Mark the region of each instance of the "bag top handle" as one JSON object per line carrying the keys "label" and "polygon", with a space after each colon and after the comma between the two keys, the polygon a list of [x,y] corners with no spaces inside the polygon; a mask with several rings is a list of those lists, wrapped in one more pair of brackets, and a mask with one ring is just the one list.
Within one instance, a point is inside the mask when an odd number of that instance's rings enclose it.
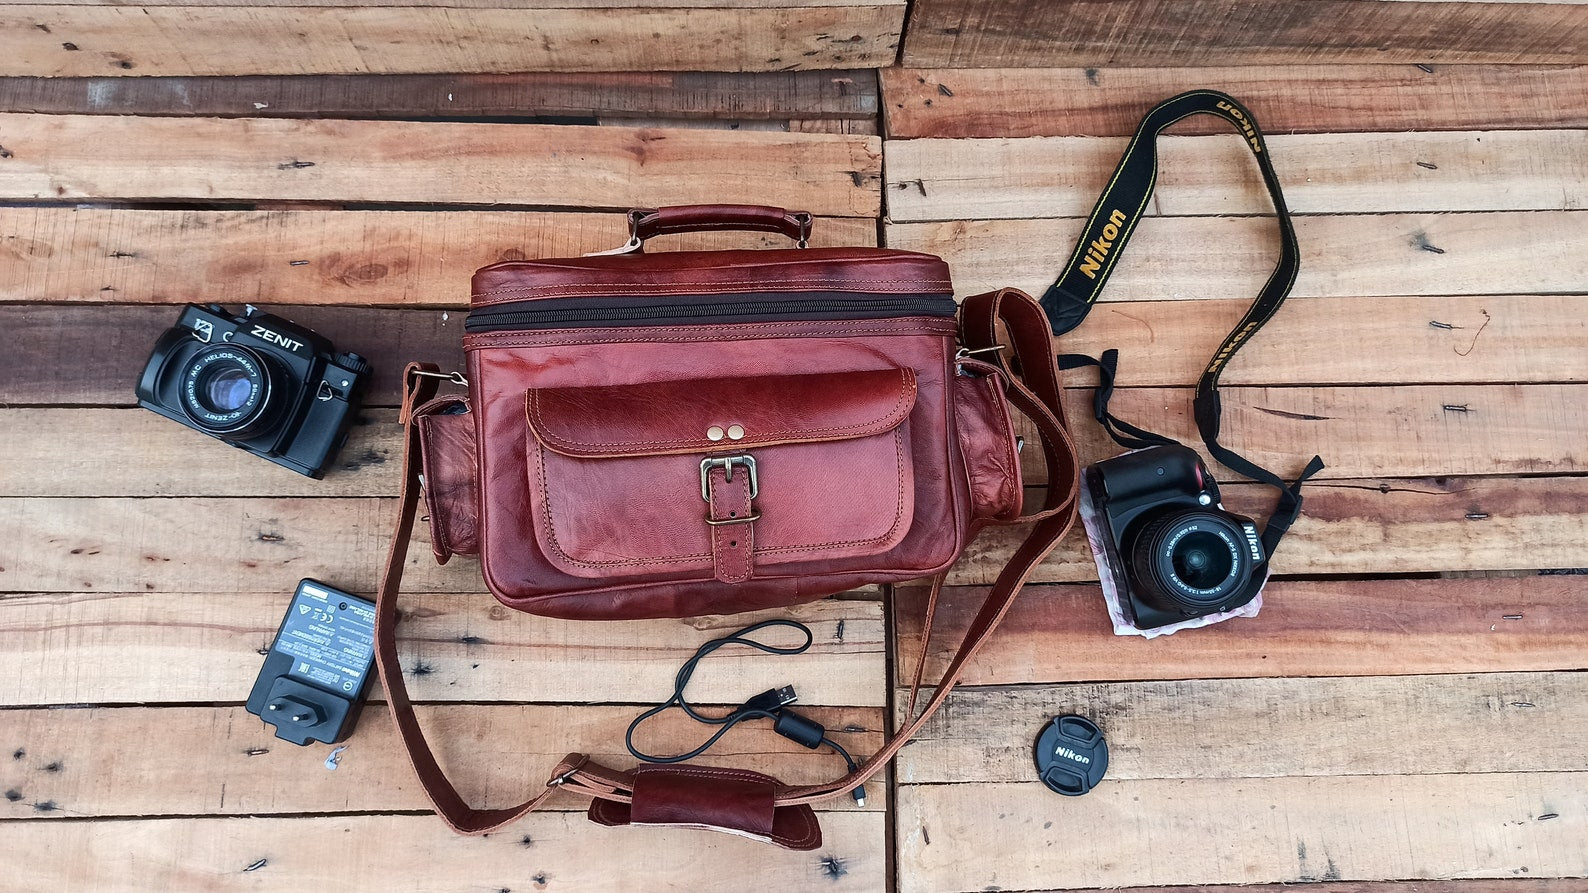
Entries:
{"label": "bag top handle", "polygon": [[755,205],[704,204],[632,209],[628,213],[629,239],[623,246],[609,251],[595,252],[585,256],[618,255],[642,251],[644,242],[659,235],[707,231],[744,231],[777,233],[795,241],[798,248],[808,248],[814,217],[807,211],[788,211],[779,207]]}

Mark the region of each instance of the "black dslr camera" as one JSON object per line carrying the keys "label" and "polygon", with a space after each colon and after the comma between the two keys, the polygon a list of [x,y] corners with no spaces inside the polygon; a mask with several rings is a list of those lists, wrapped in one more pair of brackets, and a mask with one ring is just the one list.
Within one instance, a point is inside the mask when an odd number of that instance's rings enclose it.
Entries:
{"label": "black dslr camera", "polygon": [[1261,590],[1268,574],[1268,558],[1252,519],[1223,510],[1218,487],[1195,451],[1180,445],[1162,445],[1134,451],[1090,466],[1083,474],[1104,550],[1101,570],[1112,578],[1120,603],[1137,629],[1150,629],[1203,616],[1234,610],[1250,602]]}
{"label": "black dslr camera", "polygon": [[307,329],[247,306],[243,316],[234,316],[218,305],[187,305],[175,326],[160,337],[136,387],[139,405],[312,478],[320,478],[345,440],[371,369],[367,361],[354,353],[334,353],[329,341]]}

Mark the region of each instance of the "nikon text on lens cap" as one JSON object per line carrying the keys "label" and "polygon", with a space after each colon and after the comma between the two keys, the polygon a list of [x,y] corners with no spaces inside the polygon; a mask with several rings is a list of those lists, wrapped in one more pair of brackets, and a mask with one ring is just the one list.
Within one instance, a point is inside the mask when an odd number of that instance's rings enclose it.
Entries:
{"label": "nikon text on lens cap", "polygon": [[1035,761],[1039,776],[1045,785],[1055,792],[1068,796],[1079,796],[1088,792],[1105,776],[1108,760],[1107,746],[1101,730],[1090,720],[1073,714],[1055,718],[1042,729],[1035,747]]}

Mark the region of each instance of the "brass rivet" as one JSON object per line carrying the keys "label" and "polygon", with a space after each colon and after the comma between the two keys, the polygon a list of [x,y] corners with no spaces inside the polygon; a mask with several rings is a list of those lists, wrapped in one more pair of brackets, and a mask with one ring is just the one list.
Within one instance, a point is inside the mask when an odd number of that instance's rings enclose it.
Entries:
{"label": "brass rivet", "polygon": [[744,437],[745,432],[743,427],[737,424],[729,427],[727,431],[727,436],[733,440],[738,440]]}
{"label": "brass rivet", "polygon": [[711,426],[706,433],[707,438],[712,441],[719,441],[723,439],[725,433],[723,428],[719,426]]}

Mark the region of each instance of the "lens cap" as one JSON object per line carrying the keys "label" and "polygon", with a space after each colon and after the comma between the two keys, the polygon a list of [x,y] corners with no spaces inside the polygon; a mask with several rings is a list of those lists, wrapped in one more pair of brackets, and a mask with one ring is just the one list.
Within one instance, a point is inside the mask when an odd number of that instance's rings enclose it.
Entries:
{"label": "lens cap", "polygon": [[1046,786],[1058,793],[1068,796],[1078,796],[1089,792],[1104,776],[1108,761],[1107,747],[1102,733],[1096,724],[1081,716],[1066,715],[1055,718],[1044,727],[1037,740],[1035,748],[1035,761],[1039,776]]}

